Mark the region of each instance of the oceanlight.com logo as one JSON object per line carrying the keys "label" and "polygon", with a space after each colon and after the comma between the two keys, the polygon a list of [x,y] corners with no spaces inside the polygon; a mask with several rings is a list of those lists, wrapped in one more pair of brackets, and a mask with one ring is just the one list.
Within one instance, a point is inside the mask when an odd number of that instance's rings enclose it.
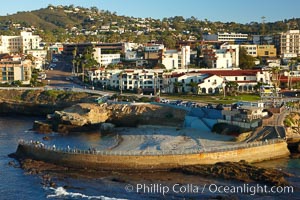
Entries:
{"label": "oceanlight.com logo", "polygon": [[256,184],[254,185],[245,184],[239,185],[226,185],[206,184],[202,185],[188,184],[184,185],[180,184],[169,185],[159,184],[137,184],[133,185],[129,184],[125,186],[126,192],[130,192],[148,194],[158,194],[165,195],[170,193],[185,194],[201,194],[205,193],[218,194],[246,194],[250,195],[263,194],[291,194],[295,191],[293,186],[272,186]]}

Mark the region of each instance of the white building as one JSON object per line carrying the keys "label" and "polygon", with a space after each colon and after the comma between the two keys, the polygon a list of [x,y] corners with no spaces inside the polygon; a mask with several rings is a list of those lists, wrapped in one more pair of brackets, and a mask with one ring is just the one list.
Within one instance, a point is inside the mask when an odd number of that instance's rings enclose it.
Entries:
{"label": "white building", "polygon": [[199,73],[203,73],[214,75],[216,75],[220,77],[226,82],[235,82],[238,84],[238,88],[236,88],[240,91],[253,91],[258,82],[269,84],[271,83],[271,76],[269,72],[268,71],[256,70],[239,70],[241,69],[230,70],[226,69],[222,70],[218,70],[208,69],[206,70],[200,70]]}
{"label": "white building", "polygon": [[137,52],[135,51],[126,51],[125,54],[125,60],[129,60],[127,61],[133,60],[137,60],[138,59],[137,54]]}
{"label": "white building", "polygon": [[162,69],[154,70],[138,70],[134,69],[120,70],[103,70],[97,69],[99,70],[94,70],[89,72],[89,80],[95,83],[100,83],[103,87],[103,89],[108,88],[120,89],[125,90],[135,90],[139,89],[143,90],[148,89],[152,89],[156,88],[157,92],[163,88],[163,84],[162,75],[163,71]]}
{"label": "white building", "polygon": [[32,32],[21,32],[22,45],[23,49],[23,53],[26,53],[28,49],[29,50],[36,49],[41,49],[39,45],[42,40],[40,36],[36,35],[33,35]]}
{"label": "white building", "polygon": [[8,58],[9,59],[2,59],[0,62],[0,71],[2,72],[0,75],[0,83],[11,83],[14,81],[20,81],[24,84],[28,84],[30,83],[31,75],[32,71],[31,70],[32,67],[31,62],[30,60],[23,60],[25,61]]}
{"label": "white building", "polygon": [[241,47],[245,48],[245,49],[247,52],[247,54],[252,56],[253,57],[257,57],[258,56],[257,49],[257,45],[253,44],[254,45],[250,44],[252,45],[248,44],[250,45],[241,45]]}
{"label": "white building", "polygon": [[28,50],[27,52],[28,56],[29,54],[35,57],[36,58],[40,58],[45,59],[47,55],[47,50],[38,49],[36,50]]}
{"label": "white building", "polygon": [[[172,72],[166,72],[162,69],[148,70],[137,69],[117,70],[102,70],[98,69],[89,72],[89,80],[95,83],[100,83],[103,87],[103,89],[108,88],[112,88],[126,90],[137,90],[139,89],[143,91],[156,89],[156,92],[161,91],[161,92],[172,93],[176,90],[179,92],[210,93],[221,93],[226,83],[230,81],[235,82],[238,84],[237,90],[242,91],[253,91],[258,82],[269,84],[271,83],[270,75],[268,71],[254,70],[237,70],[230,69],[214,70],[210,69],[204,70],[204,69],[194,72],[187,73],[179,69],[175,70]],[[191,83],[198,83],[197,88],[193,88]],[[181,85],[177,89],[178,85]]]}
{"label": "white building", "polygon": [[47,50],[28,50],[27,53],[28,55],[32,55],[34,57],[33,66],[36,69],[43,69],[43,65],[44,66],[47,54]]}
{"label": "white building", "polygon": [[0,53],[27,53],[28,50],[39,49],[41,49],[40,44],[41,40],[40,36],[36,35],[32,35],[32,32],[28,32],[22,31],[24,32],[21,32],[20,36],[0,36]]}
{"label": "white building", "polygon": [[181,52],[177,55],[179,55],[178,68],[183,69],[189,68],[188,67],[190,63],[190,55],[191,53],[190,46],[184,46],[182,47],[181,48]]}
{"label": "white building", "polygon": [[145,52],[158,52],[159,50],[163,50],[164,49],[164,45],[162,44],[150,44],[144,47],[144,49]]}
{"label": "white building", "polygon": [[297,56],[300,56],[300,30],[289,30],[289,31],[275,35],[275,45],[280,55],[287,54],[297,54]]}
{"label": "white building", "polygon": [[114,64],[118,64],[120,61],[120,53],[112,54],[104,54],[101,52],[101,48],[97,47],[94,48],[95,51],[93,53],[94,59],[101,65],[99,66],[104,66],[106,67],[111,64],[114,65]]}
{"label": "white building", "polygon": [[232,68],[232,58],[230,52],[221,50],[216,50],[215,54],[217,59],[215,65],[216,63],[216,68]]}
{"label": "white building", "polygon": [[240,44],[245,43],[248,41],[248,34],[236,33],[228,33],[224,32],[226,33],[209,34],[203,35],[203,39],[206,41],[215,41],[228,42],[236,44]]}
{"label": "white building", "polygon": [[164,49],[162,53],[162,61],[161,61],[163,65],[164,65],[167,70],[179,69],[178,68],[178,63],[179,59],[178,52],[177,50],[168,50]]}
{"label": "white building", "polygon": [[215,93],[219,93],[223,92],[225,85],[223,77],[218,76],[216,75],[212,75],[206,74],[206,76],[198,85],[198,93],[202,93],[204,94],[208,93],[210,94]]}
{"label": "white building", "polygon": [[178,51],[174,49],[170,50],[166,50],[166,48],[163,49],[162,54],[161,62],[163,63],[167,70],[180,69],[187,69],[190,63],[190,55],[191,51],[190,50],[190,46],[183,46],[179,52]]}
{"label": "white building", "polygon": [[240,45],[238,45],[228,44],[227,42],[223,44],[222,44],[220,48],[221,49],[225,49],[231,54],[232,62],[232,67],[235,68],[239,67],[239,51]]}

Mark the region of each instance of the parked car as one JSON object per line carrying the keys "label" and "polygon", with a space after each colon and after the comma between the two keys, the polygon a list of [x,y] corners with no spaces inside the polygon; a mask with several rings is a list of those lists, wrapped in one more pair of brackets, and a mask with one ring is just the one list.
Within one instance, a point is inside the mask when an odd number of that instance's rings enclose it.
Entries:
{"label": "parked car", "polygon": [[167,99],[162,98],[161,100],[160,98],[160,103],[167,103],[171,102]]}

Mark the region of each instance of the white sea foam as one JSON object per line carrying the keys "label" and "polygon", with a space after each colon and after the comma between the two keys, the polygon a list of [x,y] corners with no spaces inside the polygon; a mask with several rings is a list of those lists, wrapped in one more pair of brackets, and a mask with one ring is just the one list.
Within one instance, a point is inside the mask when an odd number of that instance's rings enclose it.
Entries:
{"label": "white sea foam", "polygon": [[62,187],[54,188],[50,187],[49,189],[54,191],[54,194],[47,195],[47,198],[72,198],[77,199],[79,198],[92,200],[96,199],[103,200],[125,200],[127,199],[110,198],[111,197],[99,196],[89,196],[84,194],[72,192],[68,192],[67,190]]}

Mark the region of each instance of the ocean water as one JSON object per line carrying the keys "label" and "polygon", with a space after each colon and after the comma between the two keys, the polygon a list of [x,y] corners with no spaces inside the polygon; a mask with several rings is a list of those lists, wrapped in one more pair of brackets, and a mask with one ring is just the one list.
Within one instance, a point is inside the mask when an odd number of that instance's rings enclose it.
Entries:
{"label": "ocean water", "polygon": [[[224,196],[230,199],[300,199],[300,159],[282,159],[265,162],[257,164],[259,166],[276,168],[287,172],[294,175],[287,180],[293,185],[293,192],[277,193],[272,194],[263,192],[258,194],[252,192],[251,188],[254,188],[259,183],[245,183],[229,180],[215,179],[183,174],[175,172],[153,172],[149,171],[139,172],[117,172],[112,169],[110,172],[92,172],[85,170],[80,171],[58,172],[51,174],[52,179],[55,183],[56,187],[43,186],[41,176],[28,174],[19,167],[9,165],[9,161],[17,163],[13,158],[8,157],[9,154],[15,152],[19,139],[30,140],[39,140],[48,145],[54,144],[58,147],[67,147],[85,149],[92,147],[101,148],[112,145],[110,136],[101,136],[98,132],[84,133],[79,133],[67,136],[56,134],[47,135],[51,138],[50,142],[41,140],[45,135],[36,133],[30,130],[34,122],[37,118],[16,116],[0,116],[0,199],[3,200],[27,199],[25,200],[46,199],[94,199],[109,200],[128,199],[132,200],[147,199],[203,199],[216,198],[220,196]],[[238,186],[248,189],[247,193],[235,192],[231,189]],[[227,192],[223,191],[225,186],[230,187],[231,191]],[[216,191],[216,187],[224,188]]]}

